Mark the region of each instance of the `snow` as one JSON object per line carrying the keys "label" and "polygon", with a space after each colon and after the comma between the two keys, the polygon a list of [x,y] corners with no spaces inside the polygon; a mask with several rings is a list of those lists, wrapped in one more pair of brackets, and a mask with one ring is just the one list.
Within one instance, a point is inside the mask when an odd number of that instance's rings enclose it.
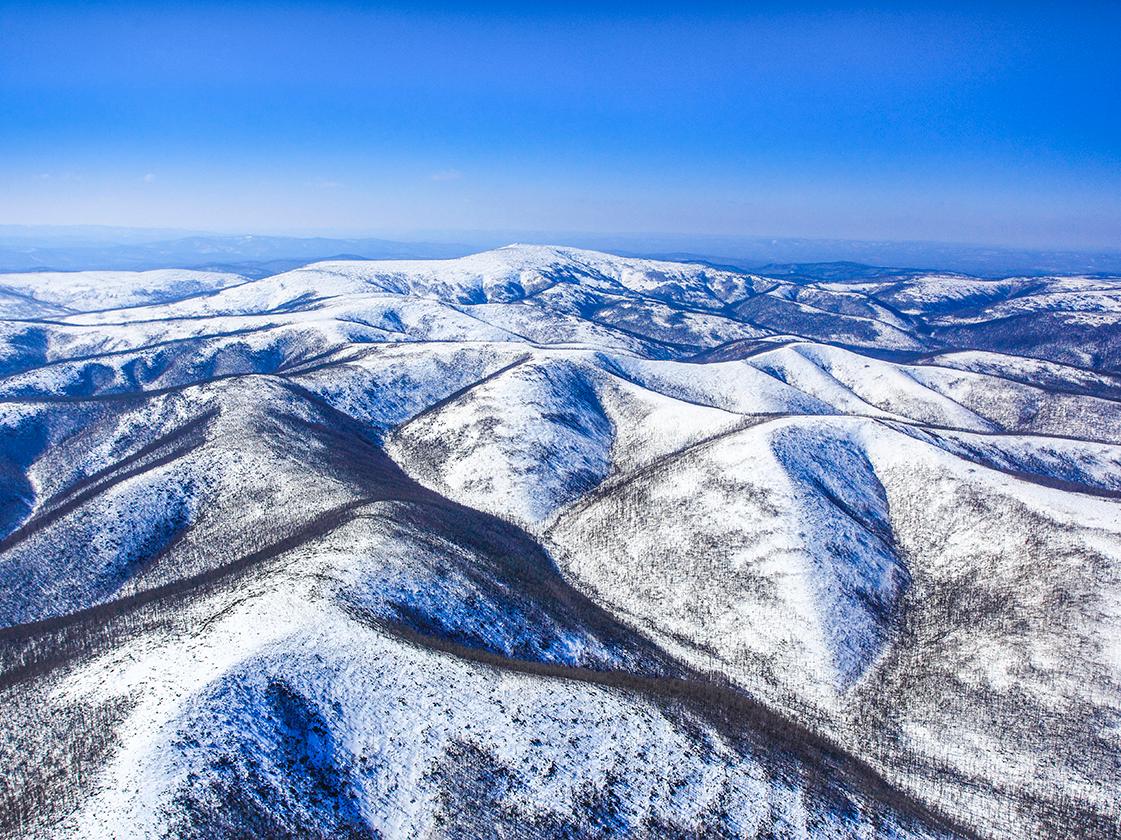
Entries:
{"label": "snow", "polygon": [[[221,836],[224,820],[265,802],[293,833],[338,835],[362,827],[392,836],[438,835],[451,819],[579,832],[610,823],[623,834],[771,830],[787,836],[921,836],[930,826],[898,815],[851,777],[828,779],[855,814],[850,821],[812,790],[803,753],[787,754],[754,730],[734,738],[698,707],[665,701],[663,680],[715,672],[738,692],[877,765],[891,785],[993,837],[1042,833],[1037,817],[1007,807],[1001,785],[1049,808],[1064,795],[1088,803],[1082,817],[1108,820],[1119,732],[1106,724],[1121,706],[1121,382],[1117,365],[1118,281],[1107,278],[979,278],[910,272],[859,283],[791,282],[713,268],[549,246],[515,245],[457,260],[327,261],[258,280],[201,271],[0,276],[0,529],[0,620],[10,627],[206,579],[108,642],[37,682],[55,704],[129,702],[111,755],[53,827],[58,836],[169,836],[193,827]],[[1082,337],[1076,343],[1053,331],[1056,318]],[[1009,314],[1028,338],[1000,332]],[[942,761],[962,776],[930,772]]]}
{"label": "snow", "polygon": [[[230,273],[168,269],[141,272],[111,271],[47,272],[15,274],[0,274],[0,294],[13,294],[45,313],[74,312],[90,312],[136,306],[195,295],[206,294],[247,282],[245,277]],[[7,317],[13,317],[5,308],[0,310]]]}
{"label": "snow", "polygon": [[813,809],[800,789],[772,773],[764,758],[743,752],[711,728],[701,742],[659,705],[637,696],[588,684],[478,668],[466,662],[402,643],[353,620],[327,593],[323,580],[350,574],[348,552],[310,548],[280,571],[245,581],[240,588],[192,606],[193,634],[167,634],[125,647],[86,665],[56,690],[60,698],[89,701],[129,695],[138,699],[121,730],[123,745],[89,800],[58,829],[86,837],[159,836],[185,795],[203,799],[220,791],[225,767],[246,762],[265,771],[257,784],[281,784],[292,790],[270,722],[269,695],[280,686],[330,726],[331,759],[350,767],[354,811],[375,830],[391,836],[421,836],[436,829],[442,801],[441,772],[455,772],[455,760],[465,750],[477,751],[519,782],[504,797],[503,806],[532,820],[571,820],[583,795],[606,787],[622,797],[611,805],[613,819],[635,827],[651,820],[685,829],[725,811],[738,834],[773,809],[794,828],[805,831]]}

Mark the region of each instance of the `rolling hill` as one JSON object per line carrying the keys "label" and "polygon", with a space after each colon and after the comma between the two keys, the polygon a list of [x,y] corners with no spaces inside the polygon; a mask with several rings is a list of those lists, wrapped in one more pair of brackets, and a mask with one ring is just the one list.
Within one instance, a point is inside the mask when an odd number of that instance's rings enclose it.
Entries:
{"label": "rolling hill", "polygon": [[0,731],[0,835],[14,837],[1114,837],[1121,819],[1121,280],[1104,277],[981,278],[915,271],[754,273],[558,247],[516,245],[452,260],[328,261],[261,278],[182,270],[0,275]]}

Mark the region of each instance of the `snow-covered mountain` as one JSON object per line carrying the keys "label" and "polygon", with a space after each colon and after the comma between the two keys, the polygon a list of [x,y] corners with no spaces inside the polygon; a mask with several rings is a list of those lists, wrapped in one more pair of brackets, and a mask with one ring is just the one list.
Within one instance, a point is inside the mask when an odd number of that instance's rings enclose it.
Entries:
{"label": "snow-covered mountain", "polygon": [[260,279],[184,270],[0,275],[0,824],[10,837],[1112,837],[1121,830],[1121,279],[1086,277],[984,279],[903,272],[817,280],[629,258],[567,248],[516,245],[451,261],[331,261]]}

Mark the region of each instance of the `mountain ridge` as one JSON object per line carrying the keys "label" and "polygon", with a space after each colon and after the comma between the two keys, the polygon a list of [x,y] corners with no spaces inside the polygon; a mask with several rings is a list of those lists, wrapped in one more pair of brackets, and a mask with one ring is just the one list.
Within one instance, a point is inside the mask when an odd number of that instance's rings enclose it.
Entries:
{"label": "mountain ridge", "polygon": [[[12,779],[0,792],[0,833],[32,837],[263,833],[281,836],[446,836],[476,808],[513,836],[768,836],[1062,837],[1075,829],[1106,837],[1118,816],[1109,790],[1121,777],[1113,720],[1121,710],[1121,503],[1121,281],[1105,278],[977,278],[925,271],[815,281],[547,246],[516,245],[447,261],[326,261],[263,278],[189,272],[0,275],[0,471],[6,478],[0,503],[0,690],[11,710],[0,760]],[[723,722],[724,706],[758,711]],[[35,732],[17,756],[14,731]]]}

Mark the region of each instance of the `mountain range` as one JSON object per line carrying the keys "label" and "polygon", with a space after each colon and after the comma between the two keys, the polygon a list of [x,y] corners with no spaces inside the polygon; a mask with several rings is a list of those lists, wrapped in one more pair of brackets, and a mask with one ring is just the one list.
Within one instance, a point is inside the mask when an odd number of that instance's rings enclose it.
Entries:
{"label": "mountain range", "polygon": [[0,274],[0,630],[0,834],[13,837],[1118,837],[1121,823],[1121,278],[1106,276],[975,277],[951,272],[787,265],[757,271],[531,244],[441,260],[329,260],[266,276],[181,269]]}

